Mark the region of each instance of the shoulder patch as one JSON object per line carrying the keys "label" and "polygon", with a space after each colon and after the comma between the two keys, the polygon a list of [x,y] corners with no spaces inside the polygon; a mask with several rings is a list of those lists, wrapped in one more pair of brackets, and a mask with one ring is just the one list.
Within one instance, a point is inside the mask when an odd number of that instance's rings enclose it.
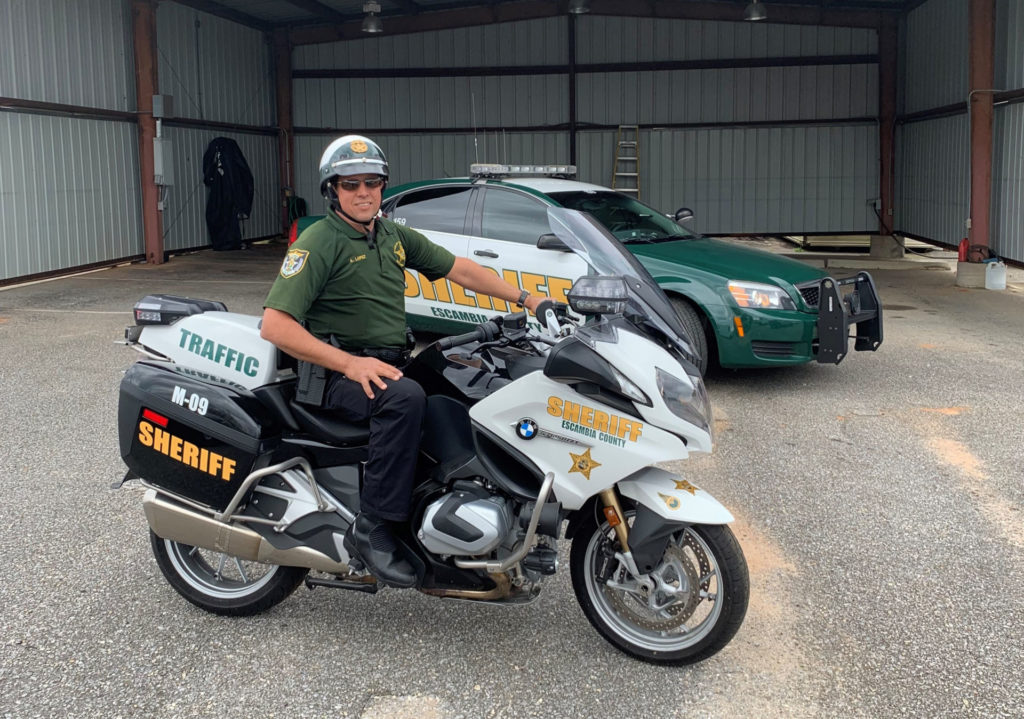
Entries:
{"label": "shoulder patch", "polygon": [[282,264],[280,271],[280,275],[285,278],[289,278],[298,274],[304,267],[309,253],[307,250],[295,249],[290,249],[287,253]]}
{"label": "shoulder patch", "polygon": [[404,268],[406,263],[406,256],[405,249],[400,239],[396,241],[393,247],[393,251],[398,265]]}

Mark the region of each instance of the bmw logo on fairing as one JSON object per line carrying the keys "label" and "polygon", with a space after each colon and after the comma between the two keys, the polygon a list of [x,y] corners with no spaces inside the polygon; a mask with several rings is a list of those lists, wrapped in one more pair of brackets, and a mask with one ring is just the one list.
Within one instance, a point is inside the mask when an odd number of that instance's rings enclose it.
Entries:
{"label": "bmw logo on fairing", "polygon": [[522,419],[516,424],[515,431],[518,437],[525,440],[530,440],[537,436],[538,428],[537,424],[534,420],[527,418]]}

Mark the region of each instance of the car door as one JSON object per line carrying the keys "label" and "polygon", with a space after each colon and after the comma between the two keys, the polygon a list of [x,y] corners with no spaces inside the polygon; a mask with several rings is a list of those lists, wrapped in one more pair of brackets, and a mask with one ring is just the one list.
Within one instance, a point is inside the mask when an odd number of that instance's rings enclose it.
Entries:
{"label": "car door", "polygon": [[[459,257],[467,256],[467,238],[465,230],[473,188],[470,184],[451,184],[417,188],[388,199],[383,205],[385,213],[393,222],[415,229]],[[456,288],[453,292],[452,283],[443,278],[432,283],[414,270],[406,269],[406,314],[413,329],[436,329],[436,318],[446,318],[458,299],[465,305],[464,294]]]}
{"label": "car door", "polygon": [[[570,251],[544,250],[537,248],[539,236],[551,233],[547,215],[548,203],[534,195],[511,187],[490,185],[481,188],[475,203],[468,241],[469,257],[498,274],[512,284],[536,295],[548,295],[560,301],[565,301],[565,295],[575,279],[587,273],[586,263]],[[477,298],[480,303],[489,302],[496,315],[510,310],[506,302],[492,298]]]}

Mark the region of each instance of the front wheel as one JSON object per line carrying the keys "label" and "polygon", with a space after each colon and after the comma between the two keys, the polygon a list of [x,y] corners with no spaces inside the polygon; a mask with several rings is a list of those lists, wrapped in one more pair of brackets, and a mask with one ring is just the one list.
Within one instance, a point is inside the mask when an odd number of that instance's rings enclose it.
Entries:
{"label": "front wheel", "polygon": [[688,301],[679,297],[671,296],[670,301],[683,325],[692,346],[697,355],[696,360],[697,368],[702,376],[706,375],[709,365],[709,339],[702,323],[699,311]]}
{"label": "front wheel", "polygon": [[659,563],[647,576],[649,583],[637,582],[614,555],[620,549],[614,530],[604,521],[599,527],[592,523],[574,537],[571,548],[570,565],[574,591],[587,618],[602,636],[625,653],[652,663],[679,665],[703,660],[721,650],[738,631],[746,612],[749,595],[749,576],[741,548],[728,526],[690,525],[673,534]]}
{"label": "front wheel", "polygon": [[152,549],[161,572],[174,589],[191,603],[207,611],[221,615],[246,616],[257,614],[274,606],[291,594],[307,575],[308,569],[245,561],[235,557],[160,538],[150,530]]}

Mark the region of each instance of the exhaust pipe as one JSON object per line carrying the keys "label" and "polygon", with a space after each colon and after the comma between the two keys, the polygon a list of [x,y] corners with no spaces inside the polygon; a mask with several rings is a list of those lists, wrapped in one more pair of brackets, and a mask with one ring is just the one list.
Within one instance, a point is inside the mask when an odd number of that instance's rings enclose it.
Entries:
{"label": "exhaust pipe", "polygon": [[236,524],[227,524],[160,497],[155,490],[150,489],[144,494],[143,505],[148,523],[152,531],[160,538],[230,555],[245,560],[288,566],[302,567],[334,574],[345,574],[349,572],[349,566],[309,547],[298,547],[290,549],[278,549],[253,530]]}

